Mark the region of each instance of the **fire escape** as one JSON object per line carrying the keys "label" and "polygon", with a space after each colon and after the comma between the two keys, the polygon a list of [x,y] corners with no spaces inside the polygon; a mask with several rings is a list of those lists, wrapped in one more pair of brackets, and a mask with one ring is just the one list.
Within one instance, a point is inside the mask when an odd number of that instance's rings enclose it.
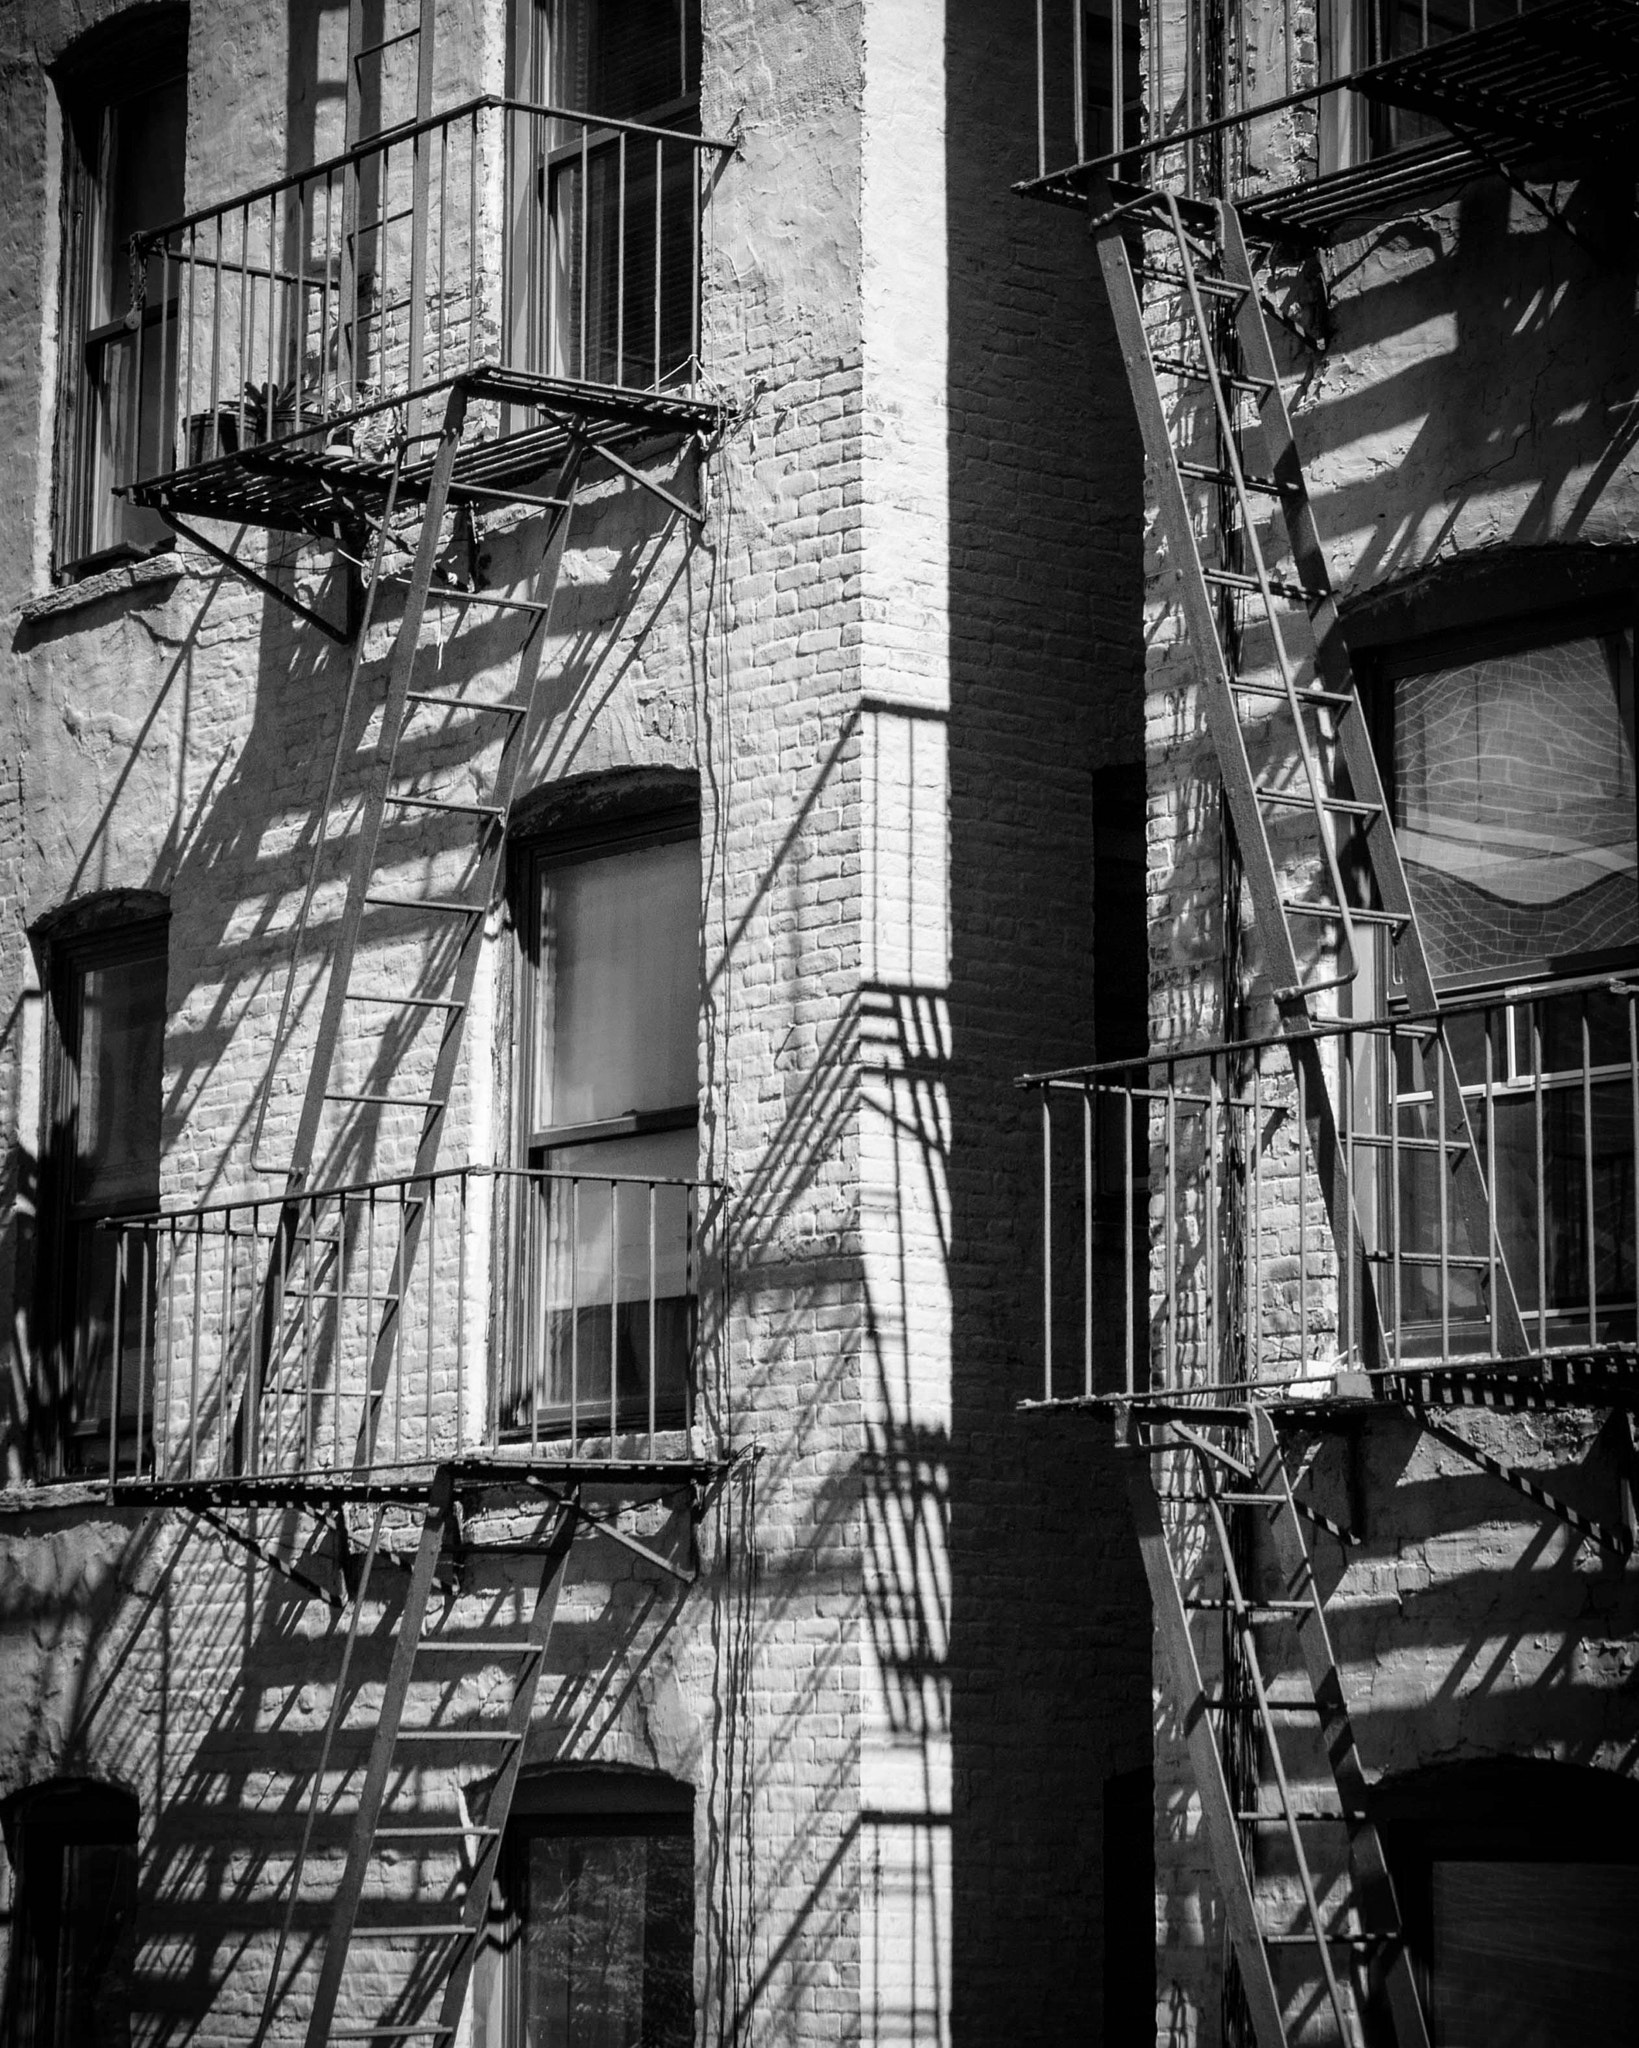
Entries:
{"label": "fire escape", "polygon": [[[1472,1443],[1450,1410],[1609,1406],[1622,1421],[1639,1394],[1634,1298],[1639,1242],[1597,1255],[1596,1110],[1628,1115],[1627,1187],[1639,1152],[1639,991],[1608,977],[1442,1003],[1429,964],[1307,486],[1269,321],[1300,331],[1273,280],[1329,241],[1498,173],[1559,231],[1579,232],[1553,199],[1554,180],[1603,178],[1630,195],[1639,109],[1639,12],[1622,0],[1467,0],[1458,9],[1370,4],[1318,14],[1281,0],[1138,7],[1038,9],[1038,166],[1025,195],[1084,210],[1139,421],[1186,652],[1251,913],[1252,983],[1279,1030],[1025,1080],[1039,1098],[1044,1150],[1046,1403],[1113,1413],[1178,1725],[1183,1734],[1230,1942],[1225,2037],[1280,2048],[1300,2038],[1427,2048],[1424,2003],[1341,1679],[1313,1550],[1362,1540],[1294,1477],[1293,1435],[1350,1431],[1389,1407],[1618,1558],[1632,1556],[1632,1529],[1596,1523]],[[1542,1167],[1549,1119],[1568,1103],[1582,1117],[1566,1192],[1551,1209]]]}
{"label": "fire escape", "polygon": [[[552,680],[546,646],[579,494],[589,476],[644,490],[663,506],[667,533],[700,520],[687,479],[726,421],[699,367],[700,221],[732,142],[495,95],[433,110],[433,5],[372,42],[379,11],[351,0],[345,147],[336,157],[137,236],[132,275],[160,282],[137,332],[138,448],[154,452],[129,494],[237,576],[337,645],[338,733],[287,954],[249,1155],[266,1193],[120,1222],[109,1491],[122,1504],[188,1511],[334,1610],[346,1628],[305,1809],[288,1804],[280,1929],[253,2038],[437,2042],[455,2039],[537,1701],[572,1542],[591,1534],[687,1584],[697,1517],[727,1468],[699,1408],[697,1294],[702,1242],[717,1228],[711,1189],[692,1181],[472,1167],[443,1158],[486,924],[504,889],[507,821],[527,741]],[[475,1631],[445,1598],[479,1553],[520,1558],[536,1587]],[[346,588],[345,620],[300,595],[292,558]],[[524,557],[515,583],[487,588],[482,567],[492,530]],[[511,652],[451,659],[479,619],[512,627]],[[488,1301],[520,1244],[529,1271],[495,1336]],[[413,74],[412,103],[385,120],[387,62]],[[249,558],[256,534],[282,537],[285,571]],[[631,1505],[663,1508],[665,1537],[635,1534]]]}

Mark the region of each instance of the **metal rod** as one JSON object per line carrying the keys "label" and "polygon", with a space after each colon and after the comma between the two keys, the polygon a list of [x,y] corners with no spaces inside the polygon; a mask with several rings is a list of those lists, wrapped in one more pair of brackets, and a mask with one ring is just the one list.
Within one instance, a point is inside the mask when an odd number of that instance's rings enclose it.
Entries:
{"label": "metal rod", "polygon": [[1053,1312],[1052,1289],[1053,1267],[1052,1228],[1051,1105],[1050,1094],[1044,1089],[1041,1095],[1043,1162],[1043,1240],[1044,1397],[1050,1401],[1054,1398],[1053,1375]]}

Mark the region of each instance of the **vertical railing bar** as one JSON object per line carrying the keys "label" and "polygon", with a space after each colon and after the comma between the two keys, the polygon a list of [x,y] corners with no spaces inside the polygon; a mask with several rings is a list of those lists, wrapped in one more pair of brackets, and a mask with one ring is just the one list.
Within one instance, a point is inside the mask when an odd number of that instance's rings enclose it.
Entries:
{"label": "vertical railing bar", "polygon": [[1388,1069],[1386,1093],[1390,1127],[1390,1248],[1393,1302],[1393,1363],[1400,1364],[1402,1349],[1402,1228],[1400,1174],[1401,1165],[1398,1042],[1396,1028],[1391,1021],[1388,1036]]}
{"label": "vertical railing bar", "polygon": [[1584,991],[1580,1000],[1583,1120],[1583,1167],[1585,1226],[1585,1260],[1588,1302],[1588,1341],[1591,1346],[1599,1341],[1597,1328],[1598,1300],[1595,1185],[1593,1154],[1593,1126],[1591,1034],[1588,993]]}
{"label": "vertical railing bar", "polygon": [[1444,1023],[1435,1026],[1435,1109],[1438,1144],[1434,1153],[1438,1171],[1438,1208],[1441,1352],[1443,1362],[1450,1359],[1450,1272],[1449,1207],[1450,1143],[1447,1116],[1447,1068],[1450,1057]]}
{"label": "vertical railing bar", "polygon": [[439,1184],[430,1176],[426,1183],[426,1248],[423,1260],[425,1279],[424,1290],[426,1326],[424,1353],[425,1383],[423,1405],[424,1429],[424,1455],[431,1459],[433,1448],[433,1383],[435,1352],[434,1345],[434,1312],[436,1265],[436,1240]]}
{"label": "vertical railing bar", "polygon": [[[375,1343],[375,1304],[377,1189],[373,1183],[366,1193],[365,1338],[362,1353],[367,1360],[373,1358]],[[341,1365],[349,1350],[339,1326],[342,1304],[338,1302],[338,1330],[335,1415],[336,1419],[336,1440],[333,1454],[339,1463],[342,1445],[346,1442],[341,1402]],[[369,1368],[362,1391],[360,1430],[365,1441],[374,1445],[376,1433],[375,1418],[369,1414],[373,1393]]]}
{"label": "vertical railing bar", "polygon": [[[118,1449],[118,1433],[123,1357],[122,1339],[126,1264],[126,1229],[121,1225],[113,1232],[116,1248],[114,1309],[111,1336],[111,1372],[108,1431],[108,1483],[111,1488],[119,1478]],[[82,1241],[88,1233],[82,1233]]]}
{"label": "vertical railing bar", "polygon": [[455,1366],[455,1420],[452,1448],[458,1451],[465,1448],[466,1295],[469,1173],[463,1168],[458,1177],[457,1192],[457,1256]]}
{"label": "vertical railing bar", "polygon": [[578,375],[583,382],[587,376],[588,321],[588,301],[590,261],[589,222],[589,153],[587,124],[582,122],[580,132],[580,176],[579,199],[580,227],[579,251],[580,267],[579,290],[579,340]]}
{"label": "vertical railing bar", "polygon": [[326,173],[324,184],[324,232],[321,247],[322,258],[318,350],[319,407],[325,413],[339,398],[340,341],[339,300],[339,276],[337,296],[336,380],[333,385],[329,378],[332,274],[333,261],[339,261],[339,244],[337,259],[332,258],[335,196],[334,171]]}
{"label": "vertical railing bar", "polygon": [[1308,1349],[1307,1340],[1307,1305],[1309,1282],[1307,1250],[1307,1115],[1305,1070],[1301,1059],[1295,1066],[1297,1105],[1298,1173],[1297,1177],[1299,1250],[1298,1257],[1298,1324],[1300,1377],[1307,1378]]}
{"label": "vertical railing bar", "polygon": [[1071,0],[1072,50],[1071,101],[1075,159],[1078,164],[1087,160],[1085,121],[1083,18],[1081,0]]}
{"label": "vertical railing bar", "polygon": [[[186,268],[187,283],[185,296],[187,308],[185,401],[177,430],[177,439],[180,451],[178,466],[192,465],[193,453],[188,437],[192,430],[194,395],[194,349],[197,320],[197,224],[189,226]],[[184,295],[179,286],[179,310]],[[183,338],[179,335],[179,349],[184,345]]]}
{"label": "vertical railing bar", "polygon": [[1094,1392],[1093,1339],[1093,1308],[1094,1158],[1094,1099],[1092,1091],[1084,1084],[1082,1090],[1083,1124],[1083,1393],[1090,1397]]}
{"label": "vertical railing bar", "polygon": [[1365,1363],[1361,1329],[1360,1270],[1365,1248],[1364,1234],[1359,1225],[1355,1175],[1356,1171],[1354,1113],[1356,1080],[1353,1032],[1343,1034],[1341,1049],[1344,1182],[1340,1255],[1347,1265],[1344,1295],[1347,1313],[1347,1356],[1353,1356],[1358,1366]]}
{"label": "vertical railing bar", "polygon": [[1043,1198],[1043,1239],[1044,1399],[1053,1400],[1053,1291],[1051,1127],[1051,1091],[1044,1085],[1041,1091]]}
{"label": "vertical railing bar", "polygon": [[611,1177],[609,1185],[610,1268],[609,1423],[610,1434],[609,1457],[614,1458],[618,1428],[618,1206],[619,1182]]}
{"label": "vertical railing bar", "polygon": [[1174,1068],[1168,1063],[1164,1117],[1164,1237],[1166,1322],[1163,1351],[1163,1384],[1168,1391],[1176,1389],[1177,1351],[1176,1330],[1177,1314],[1175,1150],[1176,1126],[1176,1078]]}
{"label": "vertical railing bar", "polygon": [[[301,1390],[303,1450],[303,1467],[312,1468],[314,1446],[313,1397],[316,1380],[314,1315],[318,1268],[319,1211],[316,1200],[307,1203],[308,1224],[306,1246],[306,1289],[302,1309],[299,1384]],[[339,1258],[333,1275],[338,1322],[342,1309],[342,1274]]]}
{"label": "vertical railing bar", "polygon": [[690,152],[692,191],[690,238],[690,356],[689,385],[693,389],[703,373],[701,358],[701,278],[704,206],[705,200],[704,152],[693,148]]}
{"label": "vertical railing bar", "polygon": [[1124,1158],[1123,1162],[1124,1350],[1126,1391],[1131,1395],[1135,1390],[1135,1325],[1136,1309],[1134,1268],[1136,1251],[1135,1236],[1135,1188],[1132,1090],[1130,1083],[1123,1092]]}
{"label": "vertical railing bar", "polygon": [[477,360],[477,247],[479,234],[478,183],[477,177],[479,116],[476,112],[470,118],[468,148],[469,167],[468,220],[468,332],[467,367],[471,367]]}
{"label": "vertical railing bar", "polygon": [[299,426],[304,423],[305,368],[307,349],[306,341],[308,322],[306,265],[308,245],[307,190],[308,182],[304,177],[296,187],[295,213],[296,269],[295,300],[295,327],[293,353],[293,402],[295,423]]}
{"label": "vertical railing bar", "polygon": [[[526,1190],[532,1189],[546,1218],[544,1230],[538,1223],[532,1226],[539,1234],[533,1249],[539,1271],[536,1288],[540,1311],[536,1320],[537,1344],[531,1368],[530,1405],[531,1451],[538,1450],[541,1388],[550,1358],[551,1330],[550,1315],[551,1272],[550,1267],[551,1235],[554,1217],[553,1204],[558,1191],[556,1182],[543,1179],[526,1185]],[[541,1257],[539,1247],[543,1242],[546,1248],[546,1258]]]}
{"label": "vertical railing bar", "polygon": [[[140,1368],[153,1380],[154,1446],[153,1470],[156,1478],[168,1475],[171,1467],[171,1390],[167,1384],[162,1409],[155,1334],[157,1275],[157,1235],[150,1224],[144,1228],[143,1288],[140,1309]],[[193,1419],[189,1417],[190,1466],[194,1438]]]}
{"label": "vertical railing bar", "polygon": [[220,456],[220,373],[222,270],[222,246],[224,230],[224,215],[219,211],[212,217],[215,230],[213,284],[211,374],[209,405],[212,432],[212,459]]}
{"label": "vertical railing bar", "polygon": [[1500,1170],[1496,1141],[1496,1092],[1494,1026],[1496,1012],[1488,1008],[1482,1015],[1485,1055],[1485,1108],[1484,1123],[1486,1150],[1487,1294],[1490,1352],[1494,1357],[1500,1350],[1500,1321],[1497,1293],[1498,1265],[1498,1226],[1497,1193]]}
{"label": "vertical railing bar", "polygon": [[1118,152],[1125,148],[1127,141],[1124,118],[1125,101],[1124,38],[1125,11],[1124,0],[1111,0],[1111,147]]}
{"label": "vertical railing bar", "polygon": [[627,133],[622,129],[617,135],[617,246],[616,269],[616,384],[625,385],[626,229],[627,151]]}
{"label": "vertical railing bar", "polygon": [[1262,1178],[1263,1124],[1261,1098],[1262,1057],[1258,1051],[1253,1052],[1252,1134],[1251,1138],[1252,1196],[1251,1204],[1252,1228],[1253,1315],[1252,1320],[1252,1378],[1255,1384],[1262,1380],[1262,1199]]}
{"label": "vertical railing bar", "polygon": [[[1045,42],[1044,0],[1036,0],[1036,85],[1037,107],[1037,147],[1038,177],[1045,177],[1047,170],[1046,117]],[[1079,96],[1079,81],[1076,89]]]}
{"label": "vertical railing bar", "polygon": [[697,1255],[700,1223],[697,1186],[691,1182],[686,1184],[685,1215],[684,1301],[687,1320],[687,1350],[684,1380],[685,1431],[687,1444],[692,1454],[694,1441],[693,1433],[696,1408],[697,1345],[698,1333],[697,1299],[698,1285]]}
{"label": "vertical railing bar", "polygon": [[579,1434],[578,1415],[579,1382],[578,1361],[578,1259],[579,1247],[578,1224],[579,1177],[572,1177],[570,1185],[570,1385],[570,1441],[572,1449],[578,1449]]}
{"label": "vertical railing bar", "polygon": [[651,388],[659,388],[664,372],[662,353],[662,282],[664,147],[662,140],[655,138],[653,246],[653,372]]}
{"label": "vertical railing bar", "polygon": [[437,345],[435,358],[437,379],[442,382],[445,360],[445,333],[448,309],[447,273],[448,168],[450,123],[446,121],[439,128],[438,265],[436,300]]}
{"label": "vertical railing bar", "polygon": [[1632,1152],[1629,1164],[1629,1198],[1633,1229],[1633,1257],[1632,1288],[1635,1306],[1636,1334],[1639,1334],[1639,1014],[1635,1007],[1635,993],[1630,989],[1626,994],[1629,1052],[1630,1113]]}
{"label": "vertical railing bar", "polygon": [[[200,1351],[203,1317],[201,1313],[202,1292],[203,1226],[202,1219],[195,1231],[193,1292],[192,1297],[192,1339],[190,1349],[190,1403],[196,1413],[197,1407],[200,1371]],[[255,1417],[253,1410],[251,1420],[254,1431]]]}
{"label": "vertical railing bar", "polygon": [[239,311],[236,388],[238,444],[242,450],[245,445],[245,398],[247,382],[246,335],[248,319],[253,322],[248,250],[249,203],[245,202],[240,209],[241,236],[238,289]]}
{"label": "vertical railing bar", "polygon": [[648,1455],[652,1461],[656,1454],[658,1357],[657,1351],[656,1274],[656,1184],[650,1181],[647,1190],[648,1238]]}
{"label": "vertical railing bar", "polygon": [[277,295],[275,255],[277,243],[277,209],[278,195],[276,191],[268,197],[269,224],[267,350],[264,402],[266,423],[265,438],[272,440],[274,434],[276,377],[275,372]]}
{"label": "vertical railing bar", "polygon": [[1207,1101],[1203,1109],[1205,1145],[1208,1157],[1208,1203],[1204,1234],[1207,1263],[1207,1314],[1205,1360],[1208,1379],[1214,1381],[1222,1377],[1219,1368],[1219,1214],[1220,1192],[1218,1175],[1219,1153],[1218,1134],[1219,1112],[1217,1059],[1209,1055]]}
{"label": "vertical railing bar", "polygon": [[1547,1348],[1548,1292],[1547,1288],[1545,1114],[1543,1082],[1543,1055],[1540,1004],[1531,1004],[1532,1029],[1534,1132],[1536,1171],[1536,1200],[1535,1207],[1539,1351]]}
{"label": "vertical railing bar", "polygon": [[411,1280],[405,1249],[408,1227],[409,1200],[404,1184],[398,1185],[396,1238],[392,1272],[397,1284],[397,1293],[389,1309],[384,1295],[384,1311],[393,1314],[393,1332],[391,1374],[393,1393],[393,1461],[398,1464],[402,1457],[405,1414],[405,1335]]}

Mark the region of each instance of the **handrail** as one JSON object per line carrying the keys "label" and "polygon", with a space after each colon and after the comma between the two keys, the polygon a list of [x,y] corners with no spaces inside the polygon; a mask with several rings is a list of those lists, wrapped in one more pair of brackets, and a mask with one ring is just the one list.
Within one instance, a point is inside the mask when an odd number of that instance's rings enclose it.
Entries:
{"label": "handrail", "polygon": [[254,204],[305,183],[331,176],[370,157],[476,113],[488,110],[516,111],[546,118],[590,123],[600,130],[638,134],[732,155],[741,149],[740,140],[666,129],[577,110],[523,101],[494,93],[476,95],[438,113],[377,132],[350,148],[295,172],[228,196],[167,223],[136,231],[131,238],[134,251],[150,251],[167,236],[200,225],[225,212]]}
{"label": "handrail", "polygon": [[1100,1079],[1162,1066],[1248,1054],[1305,1041],[1353,1036],[1375,1030],[1433,1028],[1453,1017],[1497,1008],[1502,1005],[1596,991],[1626,996],[1639,988],[1634,978],[1616,972],[1596,975],[1513,984],[1445,999],[1436,1010],[1391,1009],[1378,1018],[1313,1019],[1302,1028],[1237,1039],[1214,1040],[1186,1046],[1158,1048],[1127,1058],[1017,1075],[1013,1086],[1023,1089]]}

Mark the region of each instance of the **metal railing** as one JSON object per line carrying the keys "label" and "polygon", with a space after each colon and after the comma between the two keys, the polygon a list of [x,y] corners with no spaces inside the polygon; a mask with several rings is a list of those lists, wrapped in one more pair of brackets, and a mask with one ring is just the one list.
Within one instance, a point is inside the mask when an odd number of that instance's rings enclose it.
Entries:
{"label": "metal railing", "polygon": [[[1639,1247],[1639,985],[1609,978],[1549,983],[1451,1002],[1439,1013],[1315,1027],[1312,1043],[1341,1118],[1333,1140],[1284,1037],[1235,1042],[1025,1080],[1039,1098],[1042,1138],[1044,1388],[1047,1397],[1310,1381],[1336,1374],[1500,1357],[1503,1290],[1511,1286],[1535,1353],[1635,1339]],[[1462,1120],[1447,1101],[1443,1041],[1454,1064],[1485,1183],[1485,1242],[1471,1241],[1452,1190]]]}
{"label": "metal railing", "polygon": [[1556,0],[1221,0],[1183,0],[1179,8],[1141,7],[1136,0],[1036,0],[1036,179],[1046,181],[1090,169],[1196,194],[1228,194],[1311,178],[1441,134],[1437,124],[1376,104],[1370,91],[1376,71],[1416,52],[1498,24]]}
{"label": "metal railing", "polygon": [[156,304],[135,326],[137,349],[159,361],[136,370],[132,389],[160,420],[138,421],[131,447],[158,450],[158,468],[127,480],[139,484],[261,444],[351,442],[345,422],[484,364],[633,390],[687,390],[699,375],[700,228],[712,161],[735,147],[720,140],[488,96],[383,134],[349,153],[133,238],[133,291]]}
{"label": "metal railing", "polygon": [[[528,1449],[555,1458],[654,1457],[663,1432],[695,1430],[699,1251],[713,1190],[696,1180],[455,1167],[424,1176],[107,1220],[117,1246],[116,1270],[108,1470],[113,1476],[175,1482],[232,1476],[360,1475],[422,1466],[466,1454]],[[492,1313],[492,1274],[503,1308]]]}

